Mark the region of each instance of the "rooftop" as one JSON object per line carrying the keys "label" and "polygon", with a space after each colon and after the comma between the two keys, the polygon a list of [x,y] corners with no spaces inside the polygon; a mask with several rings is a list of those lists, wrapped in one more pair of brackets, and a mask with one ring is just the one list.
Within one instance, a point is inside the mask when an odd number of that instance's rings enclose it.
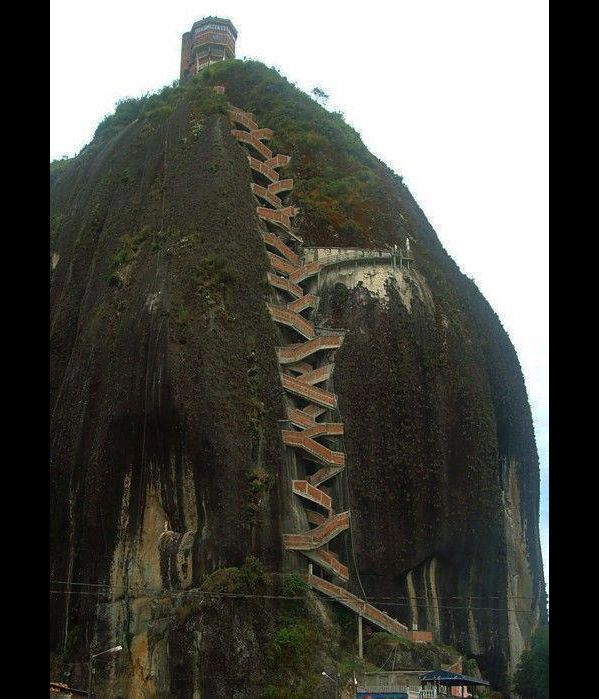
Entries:
{"label": "rooftop", "polygon": [[421,678],[422,683],[433,682],[437,682],[441,685],[446,686],[490,686],[489,682],[484,680],[444,670],[433,670],[422,675]]}
{"label": "rooftop", "polygon": [[191,31],[193,32],[197,28],[204,24],[207,24],[212,22],[226,25],[231,31],[235,39],[237,38],[237,31],[235,27],[232,22],[228,19],[218,17],[214,16],[209,16],[195,22],[192,26]]}

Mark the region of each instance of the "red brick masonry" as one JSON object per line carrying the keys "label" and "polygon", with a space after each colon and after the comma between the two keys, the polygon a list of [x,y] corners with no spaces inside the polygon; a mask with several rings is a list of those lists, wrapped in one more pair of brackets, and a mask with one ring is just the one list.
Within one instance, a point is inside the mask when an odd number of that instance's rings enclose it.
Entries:
{"label": "red brick masonry", "polygon": [[319,470],[308,478],[308,482],[313,485],[317,487],[328,480],[339,474],[344,468],[344,464],[332,467],[324,467]]}
{"label": "red brick masonry", "polygon": [[335,575],[344,582],[349,581],[349,569],[339,561],[337,556],[326,548],[322,548],[304,552],[305,555],[319,565]]}
{"label": "red brick masonry", "polygon": [[267,255],[270,260],[272,266],[275,271],[281,274],[285,274],[290,275],[295,271],[296,271],[296,267],[288,260],[282,258],[276,255],[271,252],[267,252]]}
{"label": "red brick masonry", "polygon": [[286,374],[281,374],[281,378],[284,389],[293,394],[327,408],[335,408],[337,404],[336,395],[325,390],[312,386]]}
{"label": "red brick masonry", "polygon": [[314,276],[320,272],[321,266],[317,261],[315,261],[303,266],[299,269],[294,272],[290,275],[290,281],[297,284],[313,276]]}
{"label": "red brick masonry", "polygon": [[277,195],[279,192],[283,192],[292,189],[294,180],[288,179],[273,182],[266,187],[253,182],[250,183],[251,188],[253,193],[268,203],[276,209],[282,209],[283,205],[280,199]]}
{"label": "red brick masonry", "polygon": [[319,548],[328,542],[349,527],[349,520],[350,516],[349,512],[344,512],[329,517],[324,523],[306,532],[297,534],[284,534],[283,537],[286,548],[293,550],[306,550]]}
{"label": "red brick masonry", "polygon": [[314,438],[320,436],[339,436],[344,434],[344,427],[343,423],[318,423],[304,430],[302,434],[306,437]]}
{"label": "red brick masonry", "polygon": [[298,362],[289,366],[288,369],[301,375],[312,372],[313,368],[311,364],[307,362]]}
{"label": "red brick masonry", "polygon": [[264,156],[264,158],[269,159],[272,157],[272,151],[257,138],[254,134],[254,132],[249,132],[241,130],[232,130],[231,133],[238,140],[243,142],[253,147],[259,154]]}
{"label": "red brick masonry", "polygon": [[308,308],[316,308],[319,300],[318,297],[312,294],[306,294],[298,299],[288,304],[288,308],[295,311],[299,313]]}
{"label": "red brick masonry", "polygon": [[279,181],[279,175],[274,168],[273,165],[268,165],[276,159],[272,159],[264,163],[257,159],[251,156],[248,156],[248,160],[251,169],[259,173],[271,181],[271,183],[275,183]]}
{"label": "red brick masonry", "polygon": [[406,638],[410,638],[411,634],[407,627],[370,604],[362,600],[346,590],[323,579],[314,575],[306,575],[305,578],[310,586],[336,599],[341,603],[359,614],[368,620],[373,622],[385,630],[392,634]]}
{"label": "red brick masonry", "polygon": [[270,192],[269,189],[257,184],[253,182],[251,184],[251,188],[254,195],[262,199],[266,202],[270,204],[276,209],[281,209],[283,205],[280,199],[275,195]]}
{"label": "red brick masonry", "polygon": [[[287,231],[291,230],[291,219],[296,213],[295,207],[287,207],[279,209],[271,209],[266,207],[258,206],[257,209],[258,216],[264,221],[271,222]],[[303,280],[303,279],[291,279],[296,283]]]}
{"label": "red brick masonry", "polygon": [[279,276],[270,272],[267,273],[267,278],[270,284],[273,286],[289,293],[297,298],[301,297],[303,292],[300,286],[293,284],[287,279]]}
{"label": "red brick masonry", "polygon": [[288,417],[291,422],[295,425],[299,427],[309,427],[315,424],[313,418],[301,410],[295,409],[288,409]]}
{"label": "red brick masonry", "polygon": [[330,511],[332,508],[331,498],[322,491],[304,480],[292,480],[292,489],[295,494],[306,498],[320,505]]}
{"label": "red brick masonry", "polygon": [[249,131],[254,131],[259,129],[258,125],[253,119],[253,114],[248,112],[244,112],[238,109],[233,108],[229,112],[230,119],[235,123],[245,126]]}
{"label": "red brick masonry", "polygon": [[298,313],[282,307],[276,306],[272,304],[266,304],[274,321],[292,328],[309,340],[315,338],[315,333],[313,324]]}
{"label": "red brick masonry", "polygon": [[329,335],[319,335],[312,340],[302,343],[294,344],[278,348],[277,352],[279,363],[284,364],[290,364],[304,359],[319,351],[331,349],[336,349],[341,346],[343,340],[343,336],[339,334],[333,334]]}
{"label": "red brick masonry", "polygon": [[301,265],[299,256],[283,243],[279,237],[273,233],[263,234],[263,240],[265,244],[279,251],[297,270]]}
{"label": "red brick masonry", "polygon": [[[309,385],[314,385],[325,381],[329,379],[332,373],[335,364],[330,363],[313,370],[304,371],[297,379]],[[295,371],[295,364],[289,368]]]}
{"label": "red brick masonry", "polygon": [[282,430],[283,444],[300,448],[304,450],[318,461],[329,466],[345,466],[345,454],[342,452],[337,452],[330,449],[317,442],[313,439],[305,435],[305,432],[299,432],[291,430]]}

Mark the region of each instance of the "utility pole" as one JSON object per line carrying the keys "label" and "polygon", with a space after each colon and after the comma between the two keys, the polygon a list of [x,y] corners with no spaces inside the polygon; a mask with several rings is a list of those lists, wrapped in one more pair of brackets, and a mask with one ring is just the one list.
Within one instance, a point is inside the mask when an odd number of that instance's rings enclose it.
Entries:
{"label": "utility pole", "polygon": [[322,670],[321,675],[327,678],[331,681],[335,683],[335,699],[339,699],[339,682],[340,676],[338,672],[335,672],[335,677],[334,679],[324,671],[323,672]]}
{"label": "utility pole", "polygon": [[95,659],[100,656],[106,654],[113,654],[121,651],[123,647],[119,645],[106,650],[90,656],[89,669],[88,690],[87,695],[88,699],[91,699],[92,694],[93,676],[93,667]]}
{"label": "utility pole", "polygon": [[358,644],[359,658],[363,658],[363,637],[362,620],[362,616],[358,613]]}

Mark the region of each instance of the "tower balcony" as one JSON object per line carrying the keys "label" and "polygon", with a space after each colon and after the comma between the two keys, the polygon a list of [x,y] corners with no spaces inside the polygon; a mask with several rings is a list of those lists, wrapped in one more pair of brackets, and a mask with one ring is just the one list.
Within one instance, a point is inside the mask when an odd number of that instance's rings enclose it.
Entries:
{"label": "tower balcony", "polygon": [[220,48],[225,53],[227,58],[235,58],[235,44],[228,36],[215,33],[203,32],[192,38],[191,49],[193,55],[209,47],[212,49]]}

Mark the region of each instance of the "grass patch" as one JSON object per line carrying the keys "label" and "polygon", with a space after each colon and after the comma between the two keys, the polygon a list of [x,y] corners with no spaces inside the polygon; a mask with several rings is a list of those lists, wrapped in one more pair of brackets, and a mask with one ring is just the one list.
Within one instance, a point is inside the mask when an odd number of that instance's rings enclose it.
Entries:
{"label": "grass patch", "polygon": [[281,589],[282,594],[288,597],[305,597],[310,589],[308,584],[298,573],[290,573],[283,578]]}
{"label": "grass patch", "polygon": [[140,232],[135,235],[126,234],[121,237],[119,246],[113,254],[111,261],[111,270],[109,278],[109,284],[114,287],[121,288],[126,285],[129,279],[132,264],[136,258],[142,245],[149,235],[149,231],[146,226]]}
{"label": "grass patch", "polygon": [[263,467],[260,466],[251,470],[248,475],[249,496],[247,509],[249,525],[254,525],[263,499],[268,493],[274,482],[274,475],[266,471]]}
{"label": "grass patch", "polygon": [[192,105],[195,123],[201,123],[205,117],[217,113],[222,113],[226,114],[228,110],[226,97],[216,93],[202,81],[195,77],[183,84],[176,81],[154,93],[147,94],[139,98],[127,98],[117,102],[114,113],[106,116],[99,124],[94,135],[94,140],[104,140],[112,137],[133,122],[137,120],[142,123],[142,131],[147,134],[154,133],[157,127],[164,123],[177,108],[183,104]]}
{"label": "grass patch", "polygon": [[55,176],[62,173],[66,171],[75,160],[75,157],[68,157],[66,156],[62,158],[54,160],[50,162],[50,177]]}
{"label": "grass patch", "polygon": [[244,565],[240,567],[221,568],[215,571],[202,582],[200,589],[205,592],[218,592],[248,594],[253,594],[266,591],[272,584],[271,578],[265,571],[260,561],[251,555],[246,558]]}
{"label": "grass patch", "polygon": [[450,664],[458,660],[461,655],[457,650],[450,646],[439,644],[426,643],[426,644],[415,643],[407,639],[395,636],[385,632],[375,632],[365,644],[365,655],[368,661],[380,667],[389,659],[392,651],[396,649],[394,656],[398,667],[419,669],[425,667],[439,667],[444,664]]}
{"label": "grass patch", "polygon": [[376,208],[372,200],[381,193],[381,168],[388,170],[376,157],[369,153],[357,132],[345,122],[342,113],[330,112],[275,71],[256,61],[232,60],[213,65],[201,72],[198,79],[208,85],[225,84],[231,102],[242,109],[253,112],[258,123],[265,123],[274,130],[275,138],[269,143],[273,151],[292,155],[291,165],[296,182],[294,201],[302,211],[302,216],[316,225],[335,228],[344,242],[353,244],[370,235]]}
{"label": "grass patch", "polygon": [[219,306],[224,312],[230,303],[231,297],[232,285],[236,283],[236,278],[231,270],[227,259],[220,255],[214,254],[205,258],[192,272],[195,281],[200,295],[208,306]]}

